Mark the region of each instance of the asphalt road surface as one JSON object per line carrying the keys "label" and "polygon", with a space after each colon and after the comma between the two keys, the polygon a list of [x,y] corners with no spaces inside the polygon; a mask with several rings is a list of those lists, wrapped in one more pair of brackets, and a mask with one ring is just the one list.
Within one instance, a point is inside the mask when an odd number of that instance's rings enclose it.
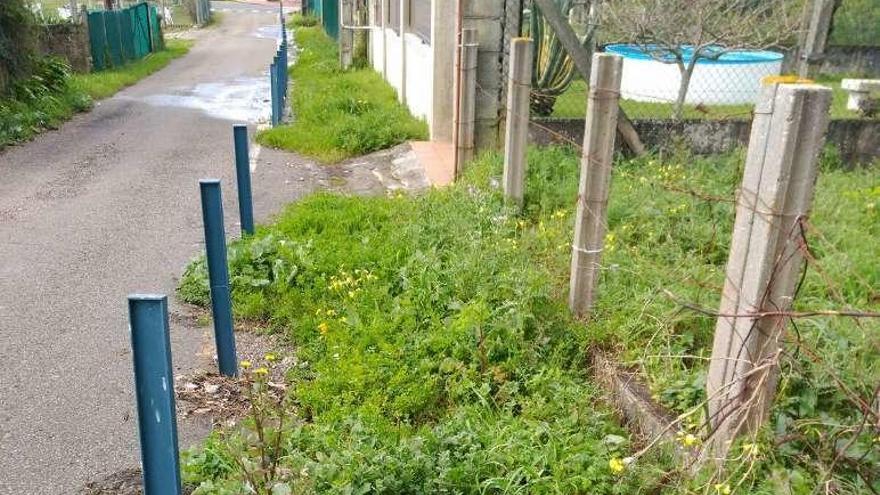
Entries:
{"label": "asphalt road surface", "polygon": [[[172,313],[182,312],[173,297],[176,280],[188,261],[204,248],[197,180],[210,177],[223,179],[227,234],[238,236],[231,124],[246,121],[253,124],[268,113],[268,67],[275,50],[278,17],[275,9],[249,5],[216,3],[224,12],[222,25],[198,32],[192,52],[142,82],[99,104],[94,110],[29,143],[0,152],[0,495],[76,493],[85,482],[139,464],[139,459],[126,295],[136,292],[158,292],[170,295]],[[284,163],[257,166],[253,176],[257,220],[265,218],[298,194],[285,178]],[[204,332],[187,327],[172,317],[172,340],[175,374],[195,367]],[[181,442],[184,447],[197,441],[206,431],[190,425],[181,425]]]}

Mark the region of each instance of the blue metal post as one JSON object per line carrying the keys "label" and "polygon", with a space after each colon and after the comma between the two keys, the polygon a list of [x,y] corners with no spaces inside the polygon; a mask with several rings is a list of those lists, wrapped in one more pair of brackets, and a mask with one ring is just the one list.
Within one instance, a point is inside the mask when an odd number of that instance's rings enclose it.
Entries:
{"label": "blue metal post", "polygon": [[281,72],[281,65],[280,56],[277,51],[273,60],[276,73],[276,84],[277,88],[276,91],[278,96],[277,103],[277,117],[279,125],[282,122],[284,115],[283,111],[284,107],[284,95],[282,87],[283,79]]}
{"label": "blue metal post", "polygon": [[144,489],[145,495],[181,495],[181,477],[179,469],[179,453],[169,330],[167,297],[163,295],[130,295],[128,299],[130,328],[132,345]]}
{"label": "blue metal post", "polygon": [[207,259],[217,355],[220,373],[227,376],[235,376],[237,372],[237,363],[228,277],[227,255],[221,191],[220,181],[216,179],[204,179],[199,182],[203,214]]}
{"label": "blue metal post", "polygon": [[248,145],[248,133],[246,125],[237,125],[233,128],[238,198],[241,226],[242,232],[248,235],[253,235],[255,230],[254,225],[251,184],[250,163]]}
{"label": "blue metal post", "polygon": [[289,79],[288,70],[287,72],[288,64],[288,43],[285,36],[281,49],[281,70],[283,77],[283,91],[285,102],[286,102],[288,94]]}
{"label": "blue metal post", "polygon": [[271,122],[273,127],[278,125],[279,121],[277,109],[278,109],[277,101],[279,97],[278,93],[277,76],[277,72],[274,62],[270,67],[270,80],[271,102]]}

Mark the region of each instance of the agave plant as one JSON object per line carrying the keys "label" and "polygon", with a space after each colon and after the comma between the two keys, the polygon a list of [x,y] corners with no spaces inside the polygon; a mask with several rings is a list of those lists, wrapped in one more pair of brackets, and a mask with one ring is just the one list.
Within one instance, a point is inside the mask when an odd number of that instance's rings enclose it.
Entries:
{"label": "agave plant", "polygon": [[[532,4],[529,21],[529,35],[534,40],[532,83],[532,89],[530,97],[530,105],[532,112],[540,116],[549,116],[552,112],[557,98],[568,89],[576,74],[573,62],[552,28],[546,20],[537,5]],[[564,16],[570,19],[583,47],[591,46],[595,31],[595,23],[587,24],[580,22],[586,18],[589,2],[585,0],[554,0]]]}

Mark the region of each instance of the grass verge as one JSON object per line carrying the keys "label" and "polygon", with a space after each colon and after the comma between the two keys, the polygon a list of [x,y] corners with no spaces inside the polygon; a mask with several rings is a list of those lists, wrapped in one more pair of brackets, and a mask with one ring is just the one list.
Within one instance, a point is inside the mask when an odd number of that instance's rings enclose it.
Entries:
{"label": "grass verge", "polygon": [[292,71],[291,105],[295,116],[294,123],[263,131],[256,138],[262,144],[308,155],[326,163],[336,162],[346,158],[387,148],[410,139],[426,139],[427,125],[409,114],[408,110],[397,101],[395,91],[373,69],[353,69],[345,71],[339,69],[336,44],[317,26],[301,25],[295,28],[296,43],[300,51]]}
{"label": "grass verge", "polygon": [[71,74],[66,65],[56,60],[45,60],[35,77],[18,85],[6,98],[0,99],[0,148],[25,141],[47,129],[54,129],[76,113],[90,109],[93,101],[108,97],[122,89],[165,67],[170,61],[187,53],[193,42],[185,40],[168,40],[166,49],[120,68],[88,74]]}
{"label": "grass verge", "polygon": [[[832,372],[863,397],[880,378],[878,322],[814,318],[798,321],[800,338],[823,351],[817,363],[801,352],[787,356],[770,425],[744,452],[746,461],[723,478],[688,477],[686,467],[653,450],[627,466],[620,462],[640,447],[616,423],[586,373],[585,350],[600,345],[644,372],[658,401],[679,412],[700,404],[714,318],[686,311],[663,294],[667,291],[706,308],[717,308],[733,219],[732,198],[740,177],[740,155],[710,160],[684,156],[620,161],[615,169],[603,272],[595,315],[588,326],[572,321],[564,304],[579,161],[569,149],[551,148],[530,151],[525,212],[516,216],[492,185],[501,170],[501,158],[490,154],[477,161],[460,184],[418,197],[355,198],[320,193],[292,206],[273,225],[260,228],[255,237],[234,243],[229,249],[235,314],[281,334],[295,347],[299,364],[291,374],[291,420],[281,433],[279,492],[305,493],[809,493],[829,479],[838,493],[866,493],[866,485],[857,469],[873,472],[878,454],[870,433],[857,434],[848,429],[860,415],[827,377]],[[837,308],[836,292],[852,307],[877,310],[880,246],[863,240],[879,237],[880,184],[876,168],[848,171],[826,166],[819,181],[812,225],[822,233],[812,248],[825,271],[809,271],[798,299],[798,308]],[[204,493],[245,493],[242,466],[255,466],[254,432],[247,423],[243,429],[216,435],[184,458],[186,478]],[[204,259],[189,265],[178,290],[181,299],[207,305],[208,289]],[[698,439],[699,410],[684,421]],[[840,454],[850,461],[833,463]]]}
{"label": "grass verge", "polygon": [[[568,90],[557,99],[551,118],[583,118],[586,110],[587,84],[582,80],[574,80]],[[682,118],[689,119],[750,119],[752,111],[754,105],[685,105]],[[670,103],[643,102],[625,99],[621,99],[620,103],[622,108],[626,111],[628,116],[634,119],[672,119],[674,105]],[[833,119],[851,119],[860,118],[859,113],[846,108],[848,93],[840,88],[841,77],[829,76],[823,76],[818,79],[818,83],[832,88],[833,92],[830,112]]]}
{"label": "grass verge", "polygon": [[82,92],[94,100],[106,98],[152,74],[164,68],[173,60],[187,54],[193,43],[191,40],[174,39],[166,41],[166,50],[151,54],[138,61],[133,62],[122,67],[86,74],[77,74],[72,77],[71,86],[74,91]]}

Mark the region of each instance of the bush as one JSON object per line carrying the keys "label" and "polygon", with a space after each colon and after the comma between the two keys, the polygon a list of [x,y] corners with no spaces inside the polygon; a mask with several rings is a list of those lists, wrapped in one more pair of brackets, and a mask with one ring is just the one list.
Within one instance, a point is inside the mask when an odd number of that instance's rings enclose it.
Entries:
{"label": "bush", "polygon": [[27,79],[14,83],[9,91],[9,98],[0,99],[0,147],[27,139],[44,129],[56,127],[74,113],[90,108],[91,99],[86,95],[71,88],[70,83],[71,74],[69,66],[66,61],[56,58],[45,58],[34,63],[34,74]]}
{"label": "bush", "polygon": [[34,28],[34,17],[23,0],[3,0],[0,4],[0,98],[6,92],[15,81],[28,78],[31,72],[36,54],[36,38]]}

